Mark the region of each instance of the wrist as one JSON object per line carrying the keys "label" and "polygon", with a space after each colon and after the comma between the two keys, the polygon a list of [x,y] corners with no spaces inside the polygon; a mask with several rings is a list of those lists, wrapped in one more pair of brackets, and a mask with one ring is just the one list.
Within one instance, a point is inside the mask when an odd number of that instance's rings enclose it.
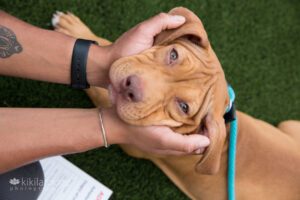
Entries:
{"label": "wrist", "polygon": [[109,71],[110,67],[114,60],[113,51],[113,50],[112,46],[101,47],[96,45],[91,45],[89,51],[87,63],[87,73],[86,71],[87,76],[87,80],[90,85],[93,86],[107,87],[109,83]]}
{"label": "wrist", "polygon": [[124,133],[126,127],[122,126],[124,125],[124,122],[120,120],[116,113],[112,108],[107,108],[109,109],[101,109],[100,111],[102,114],[103,123],[106,133],[106,135],[107,141],[109,145],[114,144],[118,144],[125,143],[126,137],[126,136]]}

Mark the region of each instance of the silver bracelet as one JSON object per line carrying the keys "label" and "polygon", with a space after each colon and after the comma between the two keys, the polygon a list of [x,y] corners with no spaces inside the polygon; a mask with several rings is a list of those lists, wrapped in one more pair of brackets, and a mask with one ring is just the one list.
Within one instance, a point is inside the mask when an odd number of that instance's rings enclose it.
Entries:
{"label": "silver bracelet", "polygon": [[101,109],[99,109],[99,116],[100,124],[102,135],[104,145],[107,149],[109,147],[106,136],[106,132],[104,127],[103,120],[102,116]]}

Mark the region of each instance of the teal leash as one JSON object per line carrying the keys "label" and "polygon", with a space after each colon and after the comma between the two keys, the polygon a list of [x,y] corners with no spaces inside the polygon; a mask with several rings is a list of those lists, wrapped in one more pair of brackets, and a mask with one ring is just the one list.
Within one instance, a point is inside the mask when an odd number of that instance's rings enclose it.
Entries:
{"label": "teal leash", "polygon": [[230,101],[229,105],[226,110],[226,113],[224,117],[225,118],[225,122],[230,122],[230,133],[229,142],[228,163],[228,173],[227,178],[228,200],[235,200],[235,174],[236,154],[236,149],[238,130],[238,126],[236,114],[234,105],[235,95],[233,88],[229,85],[228,86],[228,91],[230,99]]}

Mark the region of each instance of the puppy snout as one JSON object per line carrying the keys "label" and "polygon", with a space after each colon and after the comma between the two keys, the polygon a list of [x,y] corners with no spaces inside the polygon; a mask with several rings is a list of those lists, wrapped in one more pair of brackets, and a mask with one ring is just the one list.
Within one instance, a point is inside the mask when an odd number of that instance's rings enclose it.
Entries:
{"label": "puppy snout", "polygon": [[122,93],[125,99],[130,100],[128,101],[137,102],[142,101],[143,97],[143,90],[140,78],[138,76],[134,75],[130,75],[123,81],[122,88]]}

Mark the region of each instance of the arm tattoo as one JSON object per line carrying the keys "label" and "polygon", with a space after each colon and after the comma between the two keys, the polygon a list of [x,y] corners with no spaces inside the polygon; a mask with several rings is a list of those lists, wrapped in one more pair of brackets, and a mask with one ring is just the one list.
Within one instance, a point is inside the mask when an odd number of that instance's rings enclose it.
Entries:
{"label": "arm tattoo", "polygon": [[0,58],[7,58],[14,54],[14,53],[18,53],[22,52],[23,49],[21,45],[17,40],[16,36],[13,31],[12,31],[6,27],[0,25]]}

